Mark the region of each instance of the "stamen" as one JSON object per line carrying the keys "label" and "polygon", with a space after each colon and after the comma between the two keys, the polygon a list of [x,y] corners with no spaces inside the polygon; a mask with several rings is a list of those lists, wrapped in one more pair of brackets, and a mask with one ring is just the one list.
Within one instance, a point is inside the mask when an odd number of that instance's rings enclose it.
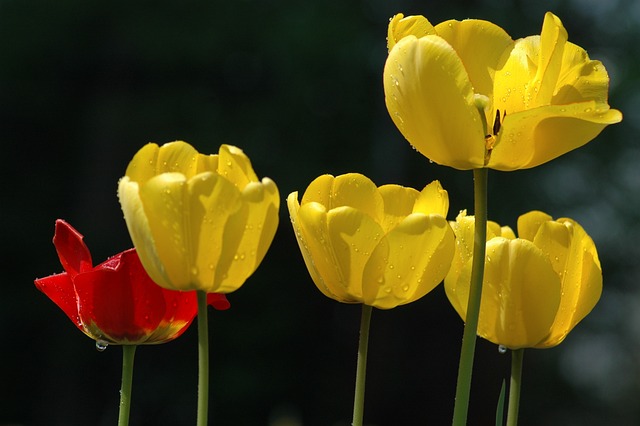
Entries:
{"label": "stamen", "polygon": [[[500,129],[501,125],[500,113],[499,108],[497,111],[496,109],[496,114],[492,130],[493,134],[492,132],[493,135],[497,135]],[[504,115],[503,118],[504,120]]]}

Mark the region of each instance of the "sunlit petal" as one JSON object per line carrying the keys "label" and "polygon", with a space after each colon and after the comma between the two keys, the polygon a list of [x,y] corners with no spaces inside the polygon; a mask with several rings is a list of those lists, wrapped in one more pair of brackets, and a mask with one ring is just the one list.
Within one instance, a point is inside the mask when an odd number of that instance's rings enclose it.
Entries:
{"label": "sunlit petal", "polygon": [[413,209],[412,213],[436,214],[446,218],[449,207],[449,200],[447,191],[443,189],[443,188],[439,181],[433,181],[426,186],[420,193]]}
{"label": "sunlit petal", "polygon": [[415,189],[398,185],[384,185],[379,188],[379,192],[384,201],[384,218],[382,225],[385,232],[387,232],[399,224],[407,215],[411,214],[419,194]]}
{"label": "sunlit petal", "polygon": [[[562,298],[551,332],[544,340],[535,347],[551,347],[561,343],[570,331],[593,309],[600,297],[602,290],[602,271],[594,243],[579,224],[569,219],[560,219],[554,222],[548,222],[540,227],[535,243],[540,245],[543,251],[548,249],[551,261],[557,264],[556,268],[562,281]],[[568,240],[568,245],[563,252],[554,248],[561,246]]]}
{"label": "sunlit petal", "polygon": [[432,161],[460,169],[469,169],[483,167],[485,148],[483,127],[478,110],[475,104],[475,95],[465,67],[460,58],[451,45],[438,36],[429,35],[419,39],[413,36],[408,36],[399,41],[390,52],[384,68],[384,85],[386,105],[392,119],[405,138],[419,151]]}
{"label": "sunlit petal", "polygon": [[363,294],[365,303],[383,309],[388,309],[417,300],[435,288],[444,278],[449,268],[454,251],[454,235],[446,220],[440,215],[427,215],[416,213],[408,216],[380,242],[372,254],[364,273],[364,289]]}
{"label": "sunlit petal", "polygon": [[487,254],[485,264],[485,274],[477,334],[495,343],[514,349],[533,346],[547,335],[556,314],[560,301],[561,290],[560,281],[545,254],[532,243],[526,240],[509,240],[499,236],[487,242]]}
{"label": "sunlit petal", "polygon": [[436,33],[451,45],[464,64],[467,73],[476,93],[491,97],[493,93],[493,79],[495,70],[501,67],[501,61],[513,45],[513,40],[502,28],[488,21],[470,19],[462,21],[450,20],[436,25]]}
{"label": "sunlit petal", "polygon": [[405,17],[401,13],[396,15],[391,19],[388,27],[387,44],[389,52],[399,40],[409,35],[412,35],[418,38],[431,34],[435,34],[435,30],[433,26],[424,16],[411,16]]}

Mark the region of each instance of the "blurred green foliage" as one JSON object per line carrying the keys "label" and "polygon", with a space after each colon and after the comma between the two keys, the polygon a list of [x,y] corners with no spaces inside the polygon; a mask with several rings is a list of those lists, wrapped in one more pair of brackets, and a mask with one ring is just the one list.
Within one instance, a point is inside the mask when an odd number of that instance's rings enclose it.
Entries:
{"label": "blurred green foliage", "polygon": [[[491,219],[514,227],[517,216],[533,208],[578,220],[595,239],[605,272],[605,294],[594,311],[558,349],[526,352],[521,425],[630,425],[639,423],[640,362],[639,216],[640,150],[635,134],[640,130],[639,52],[640,7],[634,0],[572,0],[551,2],[446,0],[425,2],[369,0],[309,2],[266,0],[154,2],[148,1],[0,0],[0,135],[2,150],[3,293],[0,299],[0,425],[63,426],[116,424],[121,355],[117,346],[100,353],[32,283],[33,279],[61,271],[51,240],[55,218],[65,218],[84,235],[96,262],[131,246],[116,196],[117,182],[133,154],[148,141],[186,140],[202,152],[216,152],[221,142],[240,146],[251,158],[257,174],[275,179],[283,200],[280,230],[262,266],[240,291],[230,295],[231,310],[211,313],[212,391],[212,425],[348,425],[350,421],[357,345],[359,306],[341,305],[320,295],[306,272],[288,221],[284,200],[291,191],[303,191],[311,180],[324,173],[362,172],[379,184],[394,183],[420,188],[438,178],[451,197],[450,220],[463,208],[472,209],[472,175],[431,164],[405,142],[386,114],[381,81],[388,18],[396,13],[423,14],[435,23],[446,19],[483,18],[501,25],[515,38],[538,33],[547,8],[563,18],[571,40],[605,63],[612,79],[610,104],[626,114],[624,123],[607,129],[595,142],[535,170],[490,174],[489,210]],[[440,288],[412,305],[373,313],[365,415],[367,425],[450,424],[462,325]],[[133,392],[132,425],[178,425],[195,423],[196,343],[194,328],[177,342],[138,349]],[[508,373],[509,357],[482,340],[477,351],[469,424],[492,424],[501,382]]]}

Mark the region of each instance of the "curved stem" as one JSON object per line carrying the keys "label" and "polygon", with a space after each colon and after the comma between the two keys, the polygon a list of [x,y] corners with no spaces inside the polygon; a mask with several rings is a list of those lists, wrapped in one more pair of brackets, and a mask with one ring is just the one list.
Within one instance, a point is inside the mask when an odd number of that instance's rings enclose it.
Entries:
{"label": "curved stem", "polygon": [[484,272],[484,264],[486,249],[487,203],[487,188],[488,168],[474,169],[474,205],[475,227],[471,278],[467,311],[462,343],[458,374],[453,420],[453,426],[466,426],[468,410],[476,338]]}
{"label": "curved stem", "polygon": [[122,345],[123,353],[122,378],[121,384],[119,413],[118,422],[118,426],[128,426],[130,411],[133,374],[135,352],[137,347],[136,345]]}
{"label": "curved stem", "polygon": [[516,426],[518,421],[519,404],[521,388],[521,381],[523,361],[524,349],[512,350],[512,360],[508,407],[507,420],[507,426]]}
{"label": "curved stem", "polygon": [[197,290],[198,311],[197,317],[198,333],[198,346],[199,368],[198,391],[197,418],[197,426],[207,426],[208,422],[208,405],[209,383],[209,355],[208,332],[207,305],[207,296],[206,292]]}
{"label": "curved stem", "polygon": [[365,387],[366,369],[368,350],[368,346],[370,322],[372,307],[367,305],[363,304],[362,309],[360,329],[356,378],[353,417],[352,426],[362,426],[363,422]]}

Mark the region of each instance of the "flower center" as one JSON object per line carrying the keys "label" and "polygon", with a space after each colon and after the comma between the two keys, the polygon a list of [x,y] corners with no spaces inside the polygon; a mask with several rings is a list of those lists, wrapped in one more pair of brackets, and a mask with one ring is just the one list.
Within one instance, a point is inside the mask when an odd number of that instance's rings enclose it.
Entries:
{"label": "flower center", "polygon": [[506,111],[504,111],[501,117],[499,108],[496,111],[494,122],[490,133],[485,136],[485,166],[488,164],[490,157],[496,141],[496,137],[499,132],[501,127],[501,123],[503,122],[506,115]]}

